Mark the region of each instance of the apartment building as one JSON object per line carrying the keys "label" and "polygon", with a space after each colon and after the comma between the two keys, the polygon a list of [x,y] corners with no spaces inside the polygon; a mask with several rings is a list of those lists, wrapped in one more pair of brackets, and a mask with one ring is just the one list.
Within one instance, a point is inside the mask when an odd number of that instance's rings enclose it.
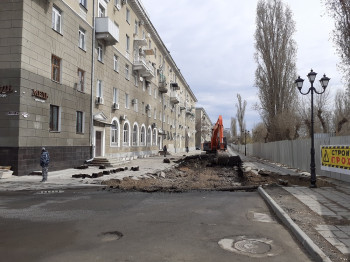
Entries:
{"label": "apartment building", "polygon": [[207,141],[211,141],[212,132],[213,124],[210,119],[208,115],[203,107],[197,107],[195,110],[195,127],[196,131],[195,138],[195,147],[203,150],[202,146],[203,142]]}
{"label": "apartment building", "polygon": [[50,170],[57,170],[82,164],[85,160],[100,157],[117,160],[148,156],[157,153],[166,144],[169,151],[178,152],[184,151],[187,146],[191,149],[195,149],[195,115],[194,110],[197,100],[153,25],[141,2],[136,0],[2,0],[0,6],[0,165],[10,165],[17,175],[25,175],[39,169],[39,157],[42,146],[48,148],[51,156]]}

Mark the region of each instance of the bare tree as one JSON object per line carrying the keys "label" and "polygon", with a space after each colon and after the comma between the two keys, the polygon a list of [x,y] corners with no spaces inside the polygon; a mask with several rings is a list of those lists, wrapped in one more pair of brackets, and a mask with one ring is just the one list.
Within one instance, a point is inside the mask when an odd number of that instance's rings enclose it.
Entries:
{"label": "bare tree", "polygon": [[267,130],[264,123],[259,123],[253,127],[252,132],[252,137],[253,143],[263,143],[267,142]]}
{"label": "bare tree", "polygon": [[347,0],[323,0],[330,16],[334,19],[335,28],[333,31],[333,40],[337,48],[337,52],[341,59],[340,68],[344,74],[344,78],[347,84],[347,90],[350,97],[350,2]]}
{"label": "bare tree", "polygon": [[[314,113],[315,111],[314,120],[314,133],[327,133],[331,132],[332,118],[332,111],[330,105],[330,91],[326,89],[326,92],[320,95],[315,96],[314,107]],[[307,130],[307,135],[303,134],[300,136],[305,136],[309,137],[311,134],[311,108],[310,110],[311,105],[310,96],[306,97],[303,97],[299,110],[301,121],[303,126],[303,130]]]}
{"label": "bare tree", "polygon": [[240,135],[245,129],[245,124],[244,117],[247,103],[245,99],[242,104],[242,99],[240,94],[237,94],[238,103],[236,105],[237,110],[236,115],[240,131]]}
{"label": "bare tree", "polygon": [[339,135],[350,135],[350,101],[349,97],[345,95],[343,91],[338,90],[335,97],[335,103],[334,118],[333,122],[335,127],[336,134]]}
{"label": "bare tree", "polygon": [[296,44],[292,37],[295,31],[295,24],[292,18],[292,13],[289,7],[283,4],[281,0],[259,0],[257,6],[257,10],[255,40],[255,47],[256,49],[255,58],[257,65],[255,76],[255,84],[258,88],[258,92],[260,103],[259,112],[267,129],[269,141],[273,141],[287,139],[294,139],[298,133],[296,129],[301,125],[297,123],[298,118],[296,113],[298,98],[294,84],[296,76],[296,68],[295,64],[296,56]]}
{"label": "bare tree", "polygon": [[235,137],[237,136],[237,122],[236,118],[232,117],[231,116],[231,120],[230,127],[232,136]]}

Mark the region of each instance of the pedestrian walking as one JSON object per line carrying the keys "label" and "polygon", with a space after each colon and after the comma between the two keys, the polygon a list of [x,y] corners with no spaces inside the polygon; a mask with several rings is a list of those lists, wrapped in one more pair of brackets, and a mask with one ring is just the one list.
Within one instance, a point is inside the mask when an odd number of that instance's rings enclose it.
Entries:
{"label": "pedestrian walking", "polygon": [[187,145],[186,147],[186,151],[188,154],[189,150],[189,147]]}
{"label": "pedestrian walking", "polygon": [[167,153],[167,148],[165,144],[163,148],[164,156],[165,158]]}
{"label": "pedestrian walking", "polygon": [[42,168],[42,178],[41,182],[45,182],[47,181],[48,171],[48,166],[50,161],[50,157],[48,152],[43,146],[40,158],[40,164]]}

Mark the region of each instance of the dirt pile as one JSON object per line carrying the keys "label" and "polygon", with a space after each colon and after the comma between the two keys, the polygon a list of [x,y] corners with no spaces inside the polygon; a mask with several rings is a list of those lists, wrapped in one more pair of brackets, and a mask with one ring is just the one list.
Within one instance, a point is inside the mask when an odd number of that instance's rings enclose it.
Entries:
{"label": "dirt pile", "polygon": [[257,174],[253,172],[242,172],[242,162],[239,156],[227,156],[211,154],[206,155],[200,155],[190,156],[174,161],[177,165],[171,170],[164,172],[159,171],[153,174],[147,174],[147,178],[142,178],[136,181],[133,177],[128,177],[121,180],[114,179],[102,182],[108,187],[117,189],[131,191],[154,192],[158,191],[169,192],[183,192],[193,190],[233,191],[240,190],[255,190],[258,186],[263,185],[281,184],[285,186],[294,185],[309,185],[309,178],[305,177],[288,176],[266,171],[261,171]]}

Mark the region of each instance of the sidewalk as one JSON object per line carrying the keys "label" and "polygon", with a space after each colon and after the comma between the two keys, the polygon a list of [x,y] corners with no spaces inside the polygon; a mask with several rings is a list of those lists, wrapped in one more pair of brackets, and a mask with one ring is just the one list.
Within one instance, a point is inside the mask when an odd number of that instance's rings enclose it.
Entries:
{"label": "sidewalk", "polygon": [[[312,254],[316,261],[350,261],[350,183],[345,182],[323,177],[322,179],[327,181],[333,186],[327,187],[312,188],[300,186],[296,186],[272,188],[259,189],[259,191],[277,215],[282,221],[294,234],[308,250]],[[286,168],[276,164],[259,160],[251,157],[247,157],[240,155],[246,167],[256,171],[263,168],[270,171],[280,173],[286,175],[295,175],[306,174],[305,172],[299,173],[294,169]],[[298,205],[296,200],[300,201]],[[309,248],[314,249],[310,251]]]}
{"label": "sidewalk", "polygon": [[[100,184],[103,180],[118,179],[122,179],[125,177],[129,177],[134,179],[147,178],[151,178],[151,175],[159,173],[173,167],[176,164],[172,161],[170,163],[163,163],[164,156],[152,156],[147,158],[141,158],[126,162],[114,167],[102,170],[97,167],[90,166],[88,169],[74,169],[74,168],[56,171],[49,171],[48,176],[48,181],[44,183],[40,182],[42,178],[41,175],[21,176],[11,176],[10,178],[0,179],[0,192],[9,191],[19,191],[28,190],[35,191],[46,190],[44,191],[61,190],[71,188],[106,187]],[[89,175],[118,168],[124,168],[125,166],[129,169],[123,172],[113,173],[97,178],[90,179],[76,178],[72,178],[72,175],[79,174],[85,174]],[[173,153],[167,156],[168,159],[175,160],[180,158],[184,155],[188,156],[190,155],[201,154],[201,151],[194,151],[187,153],[182,152],[178,153]],[[130,168],[139,166],[139,171],[131,171]]]}

